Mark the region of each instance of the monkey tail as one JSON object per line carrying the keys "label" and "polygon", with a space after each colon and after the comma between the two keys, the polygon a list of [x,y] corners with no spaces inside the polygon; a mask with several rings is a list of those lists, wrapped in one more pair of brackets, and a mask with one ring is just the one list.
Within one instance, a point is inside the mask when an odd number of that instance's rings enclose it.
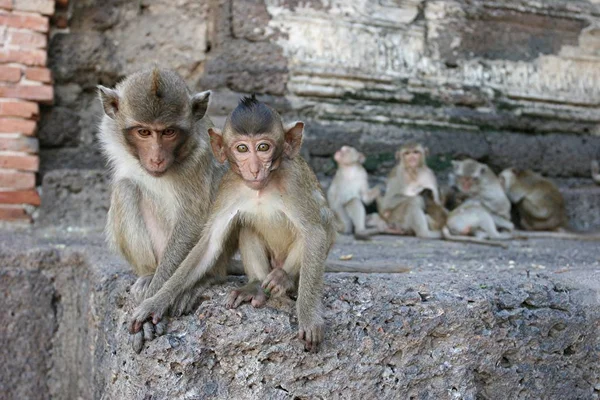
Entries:
{"label": "monkey tail", "polygon": [[571,240],[594,241],[600,241],[600,232],[585,233],[581,233],[566,231],[526,231],[520,230],[515,232],[516,235],[526,239],[547,238],[560,239]]}
{"label": "monkey tail", "polygon": [[445,240],[457,242],[464,242],[482,245],[500,247],[505,249],[509,247],[504,243],[499,242],[490,240],[475,238],[475,237],[455,235],[451,234],[447,226],[442,227],[442,235]]}

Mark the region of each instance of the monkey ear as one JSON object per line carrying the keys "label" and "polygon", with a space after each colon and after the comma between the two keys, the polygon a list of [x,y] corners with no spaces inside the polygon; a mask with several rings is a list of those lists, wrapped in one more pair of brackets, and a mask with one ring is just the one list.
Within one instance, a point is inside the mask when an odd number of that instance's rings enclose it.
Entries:
{"label": "monkey ear", "polygon": [[209,128],[208,131],[210,139],[211,148],[215,157],[220,163],[224,163],[227,157],[223,144],[223,139],[221,131],[215,128]]}
{"label": "monkey ear", "polygon": [[117,115],[119,107],[119,94],[116,90],[105,87],[101,85],[97,85],[99,95],[104,111],[111,119],[115,119]]}
{"label": "monkey ear", "polygon": [[210,89],[206,91],[194,94],[191,99],[192,113],[196,121],[202,119],[205,115],[208,108],[211,93]]}
{"label": "monkey ear", "polygon": [[295,157],[299,154],[301,147],[303,136],[304,123],[300,121],[297,121],[289,124],[284,125],[284,136],[285,134],[284,151],[285,155],[290,159]]}

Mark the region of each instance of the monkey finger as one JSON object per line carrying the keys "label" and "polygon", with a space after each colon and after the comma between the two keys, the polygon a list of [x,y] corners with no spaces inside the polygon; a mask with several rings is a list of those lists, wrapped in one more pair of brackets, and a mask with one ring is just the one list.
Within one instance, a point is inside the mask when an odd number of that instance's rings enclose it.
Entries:
{"label": "monkey finger", "polygon": [[234,290],[228,296],[226,302],[226,308],[228,309],[235,308],[234,305],[237,299],[241,292]]}
{"label": "monkey finger", "polygon": [[131,324],[129,332],[131,333],[129,334],[135,334],[141,331],[142,327],[142,322],[139,321],[134,319]]}
{"label": "monkey finger", "polygon": [[133,335],[132,346],[133,350],[138,354],[140,353],[143,347],[144,343],[144,336],[143,332],[137,332],[137,333]]}
{"label": "monkey finger", "polygon": [[155,326],[156,325],[161,321],[162,317],[159,313],[153,313],[151,314],[152,318],[152,322]]}
{"label": "monkey finger", "polygon": [[156,336],[161,336],[165,334],[167,329],[167,323],[164,319],[154,326]]}
{"label": "monkey finger", "polygon": [[154,326],[153,324],[149,322],[145,322],[143,325],[143,336],[144,340],[149,341],[153,340],[154,338]]}
{"label": "monkey finger", "polygon": [[265,305],[267,301],[267,299],[266,295],[262,294],[258,294],[258,295],[252,297],[251,305],[256,308],[259,308]]}

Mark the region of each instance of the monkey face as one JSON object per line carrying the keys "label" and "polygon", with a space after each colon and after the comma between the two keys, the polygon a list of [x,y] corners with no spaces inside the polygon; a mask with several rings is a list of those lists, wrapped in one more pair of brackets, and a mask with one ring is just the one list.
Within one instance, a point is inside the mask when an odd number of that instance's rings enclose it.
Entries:
{"label": "monkey face", "polygon": [[240,136],[236,140],[232,142],[228,150],[230,163],[232,166],[244,180],[247,186],[255,190],[259,190],[265,187],[269,180],[270,172],[278,166],[275,162],[275,151],[278,144],[267,135],[251,136]]}
{"label": "monkey face", "polygon": [[405,166],[409,168],[417,168],[423,166],[423,154],[420,148],[414,148],[410,149],[407,149],[402,152],[402,161]]}
{"label": "monkey face", "polygon": [[362,164],[365,160],[365,155],[359,152],[354,148],[350,146],[343,146],[335,153],[334,158],[338,165],[343,165]]}
{"label": "monkey face", "polygon": [[132,153],[139,161],[143,168],[150,174],[155,177],[160,177],[170,168],[174,161],[177,148],[182,141],[182,137],[181,133],[177,128],[154,125],[146,125],[140,124],[128,129],[127,128],[126,139]]}

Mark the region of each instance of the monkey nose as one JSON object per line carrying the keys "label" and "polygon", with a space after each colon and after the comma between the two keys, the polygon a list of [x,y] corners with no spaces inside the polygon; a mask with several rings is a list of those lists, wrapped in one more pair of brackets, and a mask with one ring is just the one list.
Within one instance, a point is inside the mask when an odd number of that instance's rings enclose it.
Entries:
{"label": "monkey nose", "polygon": [[152,164],[156,166],[156,167],[160,167],[164,162],[166,160],[162,159],[157,159],[155,160],[151,160]]}

